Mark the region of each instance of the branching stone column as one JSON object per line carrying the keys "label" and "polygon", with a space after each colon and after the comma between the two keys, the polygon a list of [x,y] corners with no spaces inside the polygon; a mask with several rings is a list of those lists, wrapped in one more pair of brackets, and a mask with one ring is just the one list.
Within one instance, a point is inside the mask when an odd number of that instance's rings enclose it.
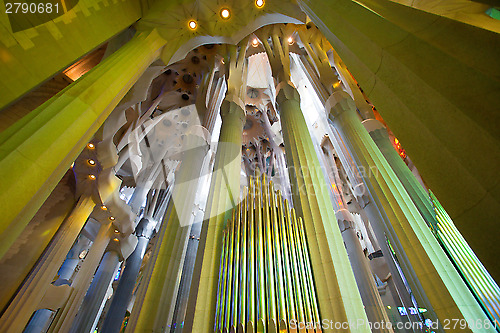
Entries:
{"label": "branching stone column", "polygon": [[[398,240],[400,248],[396,248],[396,254],[402,257],[406,256],[414,270],[416,276],[437,317],[442,320],[449,318],[465,319],[467,321],[488,320],[481,308],[439,245],[408,195],[380,151],[364,128],[357,116],[354,102],[348,94],[342,91],[335,91],[328,100],[326,109],[330,119],[338,130],[356,162],[366,170],[370,170],[370,166],[376,166],[378,171],[373,174],[380,188],[379,192],[375,187],[376,195],[387,199],[395,216],[391,221],[392,226],[385,226],[386,231],[393,239]],[[466,329],[466,331],[479,331],[478,329]],[[491,331],[483,328],[481,331]]]}
{"label": "branching stone column", "polygon": [[390,322],[384,307],[374,279],[355,230],[355,223],[352,214],[346,209],[340,209],[335,212],[339,226],[347,251],[348,255],[356,280],[358,289],[360,293],[367,316],[371,323],[385,323],[382,325],[373,327],[372,332],[393,332],[393,330],[386,325]]}
{"label": "branching stone column", "polygon": [[145,70],[159,55],[162,48],[166,43],[155,30],[140,32],[129,42],[118,51],[98,65],[91,71],[0,134],[0,174],[7,175],[0,183],[0,201],[5,209],[1,210],[2,218],[0,224],[0,258],[5,253],[22,231],[84,147],[118,103]]}
{"label": "branching stone column", "polygon": [[94,201],[88,196],[82,196],[71,213],[66,219],[37,263],[8,307],[3,314],[0,320],[0,331],[5,332],[9,330],[22,330],[29,320],[31,315],[37,308],[40,302],[51,285],[51,282],[56,274],[60,266],[95,206]]}
{"label": "branching stone column", "polygon": [[141,282],[146,284],[141,288],[147,288],[142,304],[135,304],[127,327],[127,332],[153,332],[166,330],[170,318],[169,313],[173,312],[178,289],[178,284],[182,270],[183,258],[185,253],[191,225],[189,225],[202,164],[208,149],[207,134],[206,129],[200,126],[195,128],[200,131],[186,134],[185,139],[184,154],[180,168],[176,175],[172,196],[169,201],[164,219],[157,236],[156,244],[148,264],[153,266],[150,280]]}
{"label": "branching stone column", "polygon": [[304,117],[300,108],[300,98],[297,90],[288,83],[283,82],[279,86],[277,101],[279,105],[287,162],[290,167],[290,179],[294,204],[303,217],[315,280],[318,299],[320,306],[322,318],[334,320],[338,322],[347,322],[362,323],[355,328],[351,327],[348,332],[369,332],[368,321],[359,292],[355,287],[356,281],[346,251],[340,230],[335,222],[336,218],[327,187]]}
{"label": "branching stone column", "polygon": [[134,251],[127,259],[110,306],[107,312],[101,331],[111,333],[120,331],[121,325],[126,314],[127,308],[132,296],[132,294],[147,246],[152,235],[155,227],[154,223],[143,217],[136,228],[135,232],[138,242]]}
{"label": "branching stone column", "polygon": [[219,144],[217,150],[209,195],[205,212],[205,217],[200,236],[200,241],[193,275],[185,324],[185,332],[209,332],[213,330],[214,325],[217,287],[219,268],[219,260],[221,253],[221,241],[222,231],[228,218],[231,214],[231,210],[237,205],[240,192],[240,180],[242,133],[245,117],[245,113],[241,104],[226,98],[221,107],[222,124],[220,132]]}
{"label": "branching stone column", "polygon": [[52,324],[49,329],[50,333],[69,332],[70,329],[79,309],[88,288],[91,283],[92,279],[112,235],[111,228],[111,223],[105,223],[100,226],[99,230],[87,255],[71,286],[73,289],[65,304],[58,312]]}
{"label": "branching stone column", "polygon": [[98,319],[97,316],[98,314],[107,291],[116,271],[119,260],[119,254],[114,250],[108,250],[104,255],[95,274],[91,284],[86,294],[70,331],[72,333],[89,333],[95,326]]}

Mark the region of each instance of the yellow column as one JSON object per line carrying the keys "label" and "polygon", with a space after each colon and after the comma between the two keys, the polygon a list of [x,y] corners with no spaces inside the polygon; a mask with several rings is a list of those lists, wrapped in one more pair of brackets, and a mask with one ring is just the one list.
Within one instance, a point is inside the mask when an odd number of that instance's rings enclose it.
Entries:
{"label": "yellow column", "polygon": [[[350,332],[370,332],[368,321],[356,283],[340,231],[337,225],[334,210],[328,193],[328,189],[303,115],[300,108],[300,99],[297,90],[287,83],[280,83],[281,89],[277,96],[277,101],[280,107],[281,122],[285,144],[287,163],[290,167],[290,179],[294,204],[303,217],[307,240],[309,247],[312,267],[315,279],[317,294],[322,318],[341,323],[356,323],[355,327],[351,326],[345,331]],[[326,331],[336,331],[332,328]]]}
{"label": "yellow column", "polygon": [[86,144],[118,103],[145,70],[159,55],[161,49],[166,43],[154,29],[139,33],[121,49],[97,66],[93,70],[0,134],[0,172],[3,176],[0,186],[0,202],[2,202],[0,226],[0,258],[6,251],[21,232]]}
{"label": "yellow column", "polygon": [[242,142],[242,133],[245,117],[245,113],[239,103],[226,99],[221,107],[222,124],[211,183],[200,240],[193,276],[185,324],[185,330],[189,332],[208,332],[213,331],[215,316],[217,286],[219,269],[219,263],[222,247],[222,232],[227,220],[231,217],[231,210],[236,207],[240,193],[241,148]]}
{"label": "yellow column", "polygon": [[147,332],[163,330],[169,323],[169,312],[173,311],[178,289],[178,285],[183,268],[183,257],[191,228],[188,224],[192,215],[193,207],[201,169],[207,151],[208,145],[201,133],[199,135],[187,134],[184,141],[188,141],[184,149],[185,154],[179,170],[176,174],[173,192],[169,202],[163,222],[157,236],[157,246],[153,249],[149,264],[154,266],[150,280],[143,278],[142,283],[147,284],[147,290],[142,304],[134,304],[134,309],[127,327],[127,332]]}

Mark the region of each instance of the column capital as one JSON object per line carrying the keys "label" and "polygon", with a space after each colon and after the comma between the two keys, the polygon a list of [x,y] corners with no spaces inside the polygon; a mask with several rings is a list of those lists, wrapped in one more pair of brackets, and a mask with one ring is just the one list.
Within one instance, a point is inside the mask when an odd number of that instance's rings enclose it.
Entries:
{"label": "column capital", "polygon": [[363,121],[362,120],[362,124],[369,133],[373,140],[375,140],[383,138],[389,139],[388,131],[387,130],[385,126],[379,121],[375,119],[368,119]]}
{"label": "column capital", "polygon": [[370,201],[365,184],[364,183],[360,183],[354,187],[354,194],[358,202],[361,206],[363,208],[367,205],[368,205]]}
{"label": "column capital", "polygon": [[223,122],[227,117],[231,115],[235,115],[243,121],[244,121],[246,116],[245,109],[243,103],[244,102],[240,99],[231,98],[234,95],[227,96],[221,104],[220,113]]}
{"label": "column capital", "polygon": [[349,94],[342,90],[338,90],[332,93],[325,103],[325,110],[328,116],[336,118],[345,112],[353,111],[357,109],[354,101]]}
{"label": "column capital", "polygon": [[135,234],[137,238],[141,237],[145,238],[150,239],[156,226],[156,223],[146,218],[142,218],[139,222],[135,230]]}
{"label": "column capital", "polygon": [[299,93],[296,88],[291,81],[281,81],[276,87],[276,101],[280,104],[284,103],[286,101],[290,100],[294,100],[300,103],[300,97]]}
{"label": "column capital", "polygon": [[343,208],[336,211],[335,214],[341,232],[343,232],[346,230],[351,228],[354,229],[355,223],[351,213],[346,209]]}

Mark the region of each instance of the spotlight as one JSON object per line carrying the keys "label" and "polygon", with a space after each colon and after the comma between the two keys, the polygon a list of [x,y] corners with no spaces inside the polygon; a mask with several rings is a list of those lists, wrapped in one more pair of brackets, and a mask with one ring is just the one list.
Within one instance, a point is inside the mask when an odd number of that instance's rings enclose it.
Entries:
{"label": "spotlight", "polygon": [[88,162],[88,164],[92,165],[92,166],[96,164],[96,162],[94,160],[90,159],[86,162]]}
{"label": "spotlight", "polygon": [[288,36],[288,41],[289,45],[292,45],[294,42],[293,38],[290,36],[289,38]]}
{"label": "spotlight", "polygon": [[223,8],[220,13],[220,16],[224,19],[228,19],[230,17],[230,13],[229,9],[225,8]]}
{"label": "spotlight", "polygon": [[264,6],[265,2],[264,0],[256,0],[255,3],[256,7],[261,8]]}
{"label": "spotlight", "polygon": [[88,177],[90,178],[88,179],[95,180],[96,178],[96,176],[92,174],[91,173]]}
{"label": "spotlight", "polygon": [[117,238],[112,239],[116,242],[118,242],[120,240]]}
{"label": "spotlight", "polygon": [[259,44],[259,42],[257,38],[254,38],[252,41],[252,45],[253,47],[257,47]]}
{"label": "spotlight", "polygon": [[109,220],[114,221],[115,219],[112,215],[111,217],[110,215]]}
{"label": "spotlight", "polygon": [[114,233],[118,234],[119,232],[120,231],[116,229],[115,228]]}
{"label": "spotlight", "polygon": [[198,24],[197,23],[195,20],[191,20],[188,22],[188,26],[191,30],[195,30],[196,29]]}
{"label": "spotlight", "polygon": [[107,206],[103,205],[102,204],[101,208],[103,211],[107,211]]}
{"label": "spotlight", "polygon": [[92,149],[96,148],[94,147],[96,146],[92,143],[88,143],[87,146],[87,148]]}

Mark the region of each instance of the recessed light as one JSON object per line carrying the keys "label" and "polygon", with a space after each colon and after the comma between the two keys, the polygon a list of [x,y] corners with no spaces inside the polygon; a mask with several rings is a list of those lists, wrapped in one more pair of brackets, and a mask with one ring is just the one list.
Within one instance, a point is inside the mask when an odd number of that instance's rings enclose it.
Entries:
{"label": "recessed light", "polygon": [[231,15],[229,9],[225,8],[223,8],[220,13],[221,17],[224,19],[228,19],[230,16]]}
{"label": "recessed light", "polygon": [[255,3],[255,4],[258,8],[262,8],[264,6],[265,2],[264,0],[256,0]]}
{"label": "recessed light", "polygon": [[112,215],[111,217],[110,215],[109,220],[114,221],[115,219]]}
{"label": "recessed light", "polygon": [[96,146],[92,143],[88,143],[87,146],[87,148],[92,149],[96,148],[94,147]]}
{"label": "recessed light", "polygon": [[103,205],[102,204],[101,208],[103,211],[107,211],[107,206]]}
{"label": "recessed light", "polygon": [[196,29],[198,25],[196,21],[194,20],[190,20],[188,23],[188,27],[192,30],[195,30]]}
{"label": "recessed light", "polygon": [[92,166],[96,164],[96,162],[94,160],[90,159],[86,161],[88,162],[88,164],[92,165]]}
{"label": "recessed light", "polygon": [[255,37],[252,41],[252,45],[253,47],[257,47],[259,44],[259,40],[256,38]]}
{"label": "recessed light", "polygon": [[88,177],[89,179],[94,180],[96,179],[96,176],[92,174],[91,173]]}
{"label": "recessed light", "polygon": [[290,37],[292,36],[288,37],[288,42],[291,46],[292,45],[294,41],[292,37]]}

